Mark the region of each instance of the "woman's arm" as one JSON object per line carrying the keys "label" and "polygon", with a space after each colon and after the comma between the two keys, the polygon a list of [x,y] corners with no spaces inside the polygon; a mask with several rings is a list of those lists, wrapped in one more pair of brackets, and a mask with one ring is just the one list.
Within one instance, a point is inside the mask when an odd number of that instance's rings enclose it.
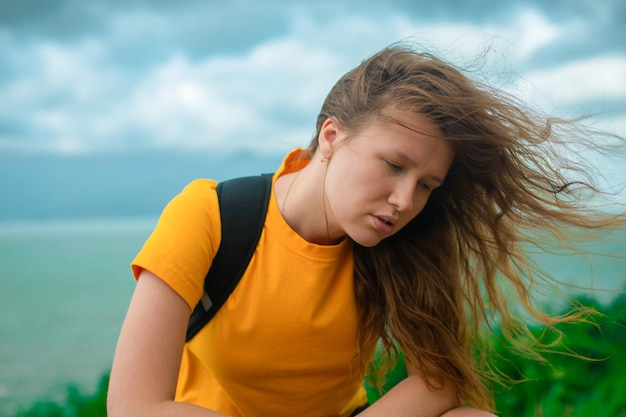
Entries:
{"label": "woman's arm", "polygon": [[174,402],[175,391],[190,311],[186,302],[158,277],[147,271],[143,271],[138,280],[120,335],[114,358],[108,392],[107,407],[109,417],[153,417],[166,416],[205,417],[222,416],[220,414],[194,405]]}
{"label": "woman's arm", "polygon": [[445,386],[440,389],[434,390],[429,388],[422,377],[407,362],[408,377],[399,383],[377,401],[360,414],[359,417],[375,417],[380,416],[411,417],[495,417],[494,415],[480,410],[462,407],[457,398],[456,391],[450,386]]}
{"label": "woman's arm", "polygon": [[455,393],[452,389],[445,387],[439,390],[431,390],[420,376],[416,374],[409,374],[409,376],[399,383],[358,416],[360,417],[394,416],[399,417],[437,417],[449,410],[459,406]]}

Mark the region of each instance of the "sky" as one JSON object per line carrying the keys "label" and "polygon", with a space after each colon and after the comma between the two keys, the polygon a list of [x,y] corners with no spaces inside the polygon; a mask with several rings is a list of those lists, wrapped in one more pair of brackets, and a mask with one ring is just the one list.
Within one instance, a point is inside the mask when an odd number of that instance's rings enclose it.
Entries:
{"label": "sky", "polygon": [[416,43],[452,62],[462,65],[490,46],[484,71],[492,83],[522,96],[534,105],[566,117],[596,113],[598,124],[626,137],[626,5],[623,0],[465,1],[450,0],[318,1],[107,0],[0,1],[0,152],[79,154],[136,151],[148,149],[206,151],[253,150],[263,152],[282,152],[310,141],[315,119],[327,91],[342,74],[386,45],[402,40]]}

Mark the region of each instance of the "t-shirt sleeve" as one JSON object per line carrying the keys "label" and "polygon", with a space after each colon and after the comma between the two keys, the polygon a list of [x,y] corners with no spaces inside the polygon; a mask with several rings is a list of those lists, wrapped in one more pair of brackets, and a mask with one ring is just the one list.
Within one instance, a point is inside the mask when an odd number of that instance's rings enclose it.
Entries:
{"label": "t-shirt sleeve", "polygon": [[169,202],[163,211],[154,230],[131,264],[133,275],[137,280],[142,270],[148,270],[164,281],[185,300],[192,310],[202,296],[204,279],[220,244],[221,234],[219,207],[216,191],[216,181],[201,179],[192,182],[179,194]]}

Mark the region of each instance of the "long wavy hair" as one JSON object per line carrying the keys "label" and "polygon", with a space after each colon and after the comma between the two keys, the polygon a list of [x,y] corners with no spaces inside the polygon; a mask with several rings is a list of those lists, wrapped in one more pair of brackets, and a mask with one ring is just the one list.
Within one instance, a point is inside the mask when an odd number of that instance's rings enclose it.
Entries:
{"label": "long wavy hair", "polygon": [[388,358],[394,357],[398,345],[408,362],[417,368],[431,388],[451,383],[456,389],[461,402],[493,411],[493,401],[488,382],[498,377],[498,372],[490,363],[489,337],[483,337],[497,327],[513,349],[523,353],[538,352],[550,346],[533,337],[527,324],[531,320],[553,328],[556,323],[585,320],[589,311],[574,308],[565,315],[552,316],[544,311],[535,300],[535,286],[552,283],[547,275],[533,265],[523,250],[526,244],[546,242],[546,235],[564,243],[572,242],[568,232],[625,226],[624,215],[592,211],[586,198],[599,192],[591,167],[571,158],[576,146],[588,144],[592,150],[606,150],[585,140],[590,132],[574,121],[547,118],[523,105],[512,96],[490,86],[487,82],[473,79],[462,70],[432,55],[418,52],[410,45],[396,44],[382,50],[343,76],[328,94],[317,120],[317,131],[308,151],[315,152],[322,123],[332,116],[347,132],[356,132],[373,121],[388,118],[389,110],[400,109],[428,116],[455,148],[455,158],[443,185],[434,191],[423,211],[401,231],[370,249],[354,243],[355,265],[355,288],[360,324],[358,340],[363,370],[368,370],[376,342],[380,340]]}

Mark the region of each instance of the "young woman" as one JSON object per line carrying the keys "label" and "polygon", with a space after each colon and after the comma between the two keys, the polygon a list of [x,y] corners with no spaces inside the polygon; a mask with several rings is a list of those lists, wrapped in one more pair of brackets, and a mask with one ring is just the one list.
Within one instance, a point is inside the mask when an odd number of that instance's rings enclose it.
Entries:
{"label": "young woman", "polygon": [[[318,118],[316,134],[308,149],[291,151],[275,174],[266,221],[256,252],[239,284],[215,317],[189,342],[184,341],[189,314],[201,297],[204,278],[220,243],[220,218],[214,180],[195,180],[167,205],[157,226],[131,267],[138,282],[122,329],[112,369],[108,403],[109,417],[172,416],[350,416],[362,410],[361,416],[488,416],[494,405],[485,384],[489,377],[482,359],[489,356],[480,331],[496,322],[515,346],[528,328],[517,318],[516,305],[546,325],[579,318],[578,312],[557,319],[544,314],[532,302],[533,276],[521,248],[533,229],[561,237],[564,230],[624,225],[624,216],[589,214],[576,198],[581,187],[596,193],[592,184],[564,175],[573,168],[563,156],[565,142],[554,127],[574,125],[537,117],[507,96],[469,79],[453,66],[404,46],[389,46],[343,76],[328,94]],[[364,410],[366,399],[362,384],[379,340],[387,353],[399,347],[406,357],[408,377]]]}

